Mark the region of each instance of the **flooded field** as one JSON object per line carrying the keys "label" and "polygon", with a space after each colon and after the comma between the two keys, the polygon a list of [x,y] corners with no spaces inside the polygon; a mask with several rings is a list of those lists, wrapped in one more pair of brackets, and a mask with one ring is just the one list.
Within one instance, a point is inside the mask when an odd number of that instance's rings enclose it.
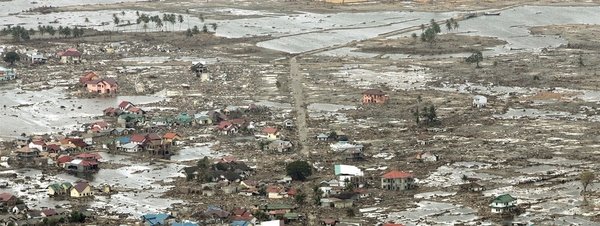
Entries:
{"label": "flooded field", "polygon": [[121,96],[113,98],[85,99],[70,98],[66,96],[66,91],[62,88],[52,88],[52,89],[36,91],[27,91],[16,89],[0,90],[4,97],[0,102],[0,106],[4,106],[0,119],[3,123],[3,128],[0,132],[0,138],[16,137],[23,133],[30,134],[34,133],[39,134],[53,132],[66,132],[80,129],[79,125],[94,121],[94,117],[102,115],[103,110],[109,107],[116,107],[120,102],[125,100],[141,105],[160,101],[166,98],[158,96]]}

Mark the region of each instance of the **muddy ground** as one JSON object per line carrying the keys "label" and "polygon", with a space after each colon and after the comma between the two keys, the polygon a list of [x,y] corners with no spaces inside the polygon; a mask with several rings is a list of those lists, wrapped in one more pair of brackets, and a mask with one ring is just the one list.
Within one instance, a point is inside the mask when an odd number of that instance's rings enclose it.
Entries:
{"label": "muddy ground", "polygon": [[360,51],[369,53],[390,54],[405,54],[428,55],[460,53],[467,53],[471,52],[482,51],[489,47],[493,47],[507,43],[496,38],[475,36],[468,36],[453,34],[445,34],[437,36],[434,42],[422,42],[416,32],[414,37],[407,37],[394,39],[372,40],[366,41],[356,45]]}
{"label": "muddy ground", "polygon": [[[355,45],[359,50],[378,55],[397,53],[434,56],[392,59],[377,57],[346,57],[299,54],[291,64],[288,54],[257,47],[255,43],[269,39],[263,36],[233,39],[202,34],[189,38],[179,32],[121,33],[89,32],[85,37],[76,39],[48,38],[26,42],[9,42],[22,48],[34,48],[49,53],[75,46],[85,51],[85,63],[77,65],[59,65],[54,58],[47,65],[31,66],[22,62],[16,65],[22,75],[15,85],[24,90],[37,90],[60,86],[69,87],[67,95],[74,98],[98,98],[86,94],[75,82],[86,70],[117,78],[121,86],[120,95],[163,95],[169,99],[145,105],[149,107],[168,108],[162,112],[173,114],[183,111],[203,111],[233,105],[244,106],[254,102],[269,101],[285,107],[272,107],[269,114],[248,116],[256,122],[275,125],[286,119],[306,114],[306,128],[284,131],[285,135],[298,144],[294,153],[272,153],[260,151],[252,137],[232,137],[216,134],[208,127],[172,128],[188,137],[206,136],[200,140],[216,143],[212,150],[231,154],[257,168],[251,179],[270,181],[284,176],[286,161],[303,159],[324,167],[304,183],[294,182],[293,186],[301,188],[311,196],[313,186],[324,180],[333,179],[333,164],[350,164],[366,169],[374,187],[383,171],[375,168],[397,169],[413,172],[419,180],[419,189],[398,193],[373,188],[371,197],[361,201],[356,210],[372,207],[380,211],[359,213],[356,218],[366,220],[368,225],[391,220],[407,224],[448,225],[473,222],[499,224],[503,219],[490,213],[487,204],[492,195],[507,192],[515,195],[525,204],[533,206],[522,216],[514,219],[547,225],[563,223],[554,220],[572,216],[593,222],[598,220],[598,192],[588,193],[591,203],[582,204],[576,174],[584,169],[598,170],[597,143],[600,120],[598,116],[600,97],[597,74],[600,52],[594,47],[600,41],[595,34],[597,27],[589,25],[531,27],[532,34],[562,35],[570,44],[561,47],[484,57],[480,68],[466,62],[464,57],[436,56],[448,53],[466,53],[502,45],[504,41],[488,37],[453,35],[442,35],[434,47],[411,38],[366,40]],[[211,19],[251,18],[259,15],[234,15],[210,11],[211,8],[233,7],[289,13],[299,10],[319,12],[356,12],[382,9],[449,10],[474,10],[482,8],[496,8],[527,3],[522,1],[457,1],[443,4],[392,3],[337,6],[313,2],[262,1],[258,2],[200,1],[183,2],[166,2],[128,3],[88,7],[63,7],[61,11],[115,9],[156,10],[184,13],[189,6],[207,7],[203,10],[189,10],[192,15],[202,14]],[[162,197],[184,200],[189,209],[181,212],[182,216],[190,216],[208,205],[217,204],[228,207],[257,205],[267,202],[277,203],[283,201],[233,195],[206,197],[179,193],[176,188],[169,188]],[[330,151],[329,144],[315,141],[314,136],[327,131],[337,131],[366,146],[367,160],[358,162],[349,161]],[[314,223],[321,218],[345,216],[345,210],[333,210],[307,205],[299,210]],[[361,105],[361,91],[377,87],[391,96],[386,105]],[[479,180],[490,193],[471,194],[458,191],[464,174]],[[439,122],[431,125],[416,124],[415,111],[431,105],[436,106]],[[426,214],[418,212],[417,205],[428,211],[439,207],[424,200],[460,205],[465,214],[452,215],[450,210]],[[193,61],[208,61],[210,81],[203,80],[187,70]],[[440,161],[423,163],[414,161],[415,154],[424,151],[440,155]],[[488,96],[488,107],[480,109],[471,107],[473,95]],[[198,186],[182,178],[155,183],[170,186]],[[424,193],[455,192],[455,194],[422,198]],[[102,52],[116,42],[120,42],[113,53]],[[149,159],[131,159],[141,165]],[[423,221],[411,219],[410,215],[422,217]],[[576,4],[572,2],[553,1],[558,4]],[[531,1],[535,4],[548,4],[543,1]],[[187,161],[183,165],[193,165],[195,161]],[[543,194],[560,194],[553,198]],[[556,206],[556,210],[548,210],[547,206]],[[290,198],[282,202],[294,203]],[[108,168],[123,167],[116,164]]]}

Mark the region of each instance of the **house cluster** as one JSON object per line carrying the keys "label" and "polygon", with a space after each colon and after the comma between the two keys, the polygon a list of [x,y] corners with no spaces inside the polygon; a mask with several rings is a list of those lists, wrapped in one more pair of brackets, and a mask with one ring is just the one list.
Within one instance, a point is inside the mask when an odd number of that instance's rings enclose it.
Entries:
{"label": "house cluster", "polygon": [[56,163],[60,166],[64,166],[60,162],[66,158],[70,158],[69,162],[74,159],[71,155],[75,155],[89,150],[90,145],[81,138],[75,137],[68,137],[56,134],[51,136],[24,136],[18,137],[15,141],[16,149],[13,150],[9,159],[9,164],[16,166],[41,167]]}
{"label": "house cluster", "polygon": [[55,225],[59,222],[65,222],[72,217],[74,212],[75,212],[83,218],[91,218],[94,216],[90,212],[85,210],[79,211],[76,210],[72,212],[64,208],[53,208],[31,209],[18,198],[10,193],[0,193],[0,207],[3,213],[0,217],[0,225]]}
{"label": "house cluster", "polygon": [[[62,197],[67,196],[73,198],[77,198],[90,197],[94,195],[95,191],[89,183],[85,181],[77,181],[76,183],[72,184],[68,182],[50,184],[47,188],[47,192],[49,196],[54,197]],[[106,193],[111,193],[110,186],[104,184],[101,188],[101,192]]]}
{"label": "house cluster", "polygon": [[63,51],[59,51],[56,55],[57,58],[59,58],[60,63],[65,64],[81,63],[82,61],[82,57],[81,59],[82,53],[80,52],[74,48],[70,48]]}
{"label": "house cluster", "polygon": [[42,53],[35,49],[31,49],[33,50],[28,50],[24,52],[25,58],[30,64],[43,64],[47,62],[48,60],[44,53]]}
{"label": "house cluster", "polygon": [[315,136],[317,142],[325,142],[330,143],[331,152],[335,153],[341,160],[351,160],[355,161],[364,160],[365,157],[364,152],[364,145],[349,141],[349,137],[341,132],[331,132],[327,133],[321,133]]}
{"label": "house cluster", "polygon": [[118,89],[118,84],[116,80],[112,78],[102,78],[92,71],[86,73],[80,77],[79,82],[80,85],[86,88],[86,90],[90,93],[104,94],[108,94],[113,95],[117,93]]}
{"label": "house cluster", "polygon": [[[287,223],[301,219],[300,215],[291,212],[294,208],[293,206],[282,204],[265,204],[267,205],[253,206],[249,208],[245,208],[237,207],[230,210],[226,210],[220,206],[210,205],[204,210],[197,212],[191,216],[198,220],[194,221],[182,219],[177,219],[173,214],[165,213],[155,213],[142,215],[140,219],[143,225],[154,226],[162,225],[181,226],[215,225],[248,226],[283,226]],[[278,212],[280,217],[276,219],[265,218],[263,214],[259,213],[267,213],[269,212]]]}
{"label": "house cluster", "polygon": [[0,81],[8,81],[16,79],[16,71],[13,69],[11,69],[3,67],[0,66]]}
{"label": "house cluster", "polygon": [[172,132],[168,132],[160,136],[158,133],[137,133],[131,132],[131,135],[124,135],[117,137],[114,141],[116,149],[119,151],[130,153],[145,152],[153,155],[166,156],[170,156],[172,153],[172,148],[181,140],[181,136],[179,134]]}
{"label": "house cluster", "polygon": [[226,156],[208,163],[208,166],[199,165],[186,167],[181,170],[188,180],[196,180],[205,183],[200,186],[207,190],[213,190],[218,187],[235,187],[235,189],[226,188],[221,190],[226,191],[232,191],[227,193],[238,193],[238,184],[252,174],[253,170],[244,162],[236,159],[230,156]]}
{"label": "house cluster", "polygon": [[356,166],[348,165],[334,165],[334,172],[335,178],[330,180],[322,181],[319,185],[319,190],[321,194],[320,203],[321,207],[334,208],[350,208],[354,206],[356,201],[369,196],[369,191],[365,188],[367,184],[367,179],[363,171]]}
{"label": "house cluster", "polygon": [[98,160],[102,158],[97,154],[85,153],[81,153],[83,154],[78,154],[73,156],[71,155],[66,155],[60,156],[57,160],[58,164],[69,172],[74,173],[80,173],[87,174],[96,173],[99,169],[99,162]]}

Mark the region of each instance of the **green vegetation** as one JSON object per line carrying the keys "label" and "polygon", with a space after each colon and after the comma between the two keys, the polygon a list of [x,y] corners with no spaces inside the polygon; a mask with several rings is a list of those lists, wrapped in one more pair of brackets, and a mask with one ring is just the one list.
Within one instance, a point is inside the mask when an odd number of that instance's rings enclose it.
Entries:
{"label": "green vegetation", "polygon": [[14,62],[19,61],[20,61],[20,56],[15,52],[10,52],[6,53],[3,60],[11,65],[14,65]]}
{"label": "green vegetation", "polygon": [[479,63],[483,60],[483,56],[481,52],[482,51],[477,51],[472,54],[472,55],[467,58],[466,57],[466,62],[471,63],[476,63],[476,68],[480,68],[480,67]]}
{"label": "green vegetation", "polygon": [[289,176],[294,180],[298,180],[302,181],[304,180],[311,175],[312,175],[312,169],[310,165],[305,161],[296,161],[289,163],[286,167],[286,171]]}

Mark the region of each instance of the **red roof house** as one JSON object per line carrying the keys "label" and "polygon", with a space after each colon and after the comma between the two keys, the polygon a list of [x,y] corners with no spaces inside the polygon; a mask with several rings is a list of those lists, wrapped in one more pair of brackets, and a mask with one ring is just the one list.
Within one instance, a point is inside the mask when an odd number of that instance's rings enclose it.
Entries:
{"label": "red roof house", "polygon": [[382,175],[383,178],[388,179],[396,179],[413,178],[414,176],[414,175],[410,173],[402,171],[392,170],[394,171],[391,171]]}
{"label": "red roof house", "polygon": [[267,134],[276,134],[278,131],[278,129],[273,127],[267,127],[262,130],[262,131]]}
{"label": "red roof house", "polygon": [[140,144],[140,145],[145,143],[146,141],[146,136],[139,134],[135,134],[131,136],[130,141],[132,143]]}
{"label": "red roof house", "polygon": [[15,196],[9,193],[0,193],[0,203],[2,203],[6,206],[12,206],[16,205],[17,199]]}
{"label": "red roof house", "polygon": [[393,223],[389,222],[391,223],[385,223],[381,226],[405,226],[403,224],[399,224]]}
{"label": "red roof house", "polygon": [[87,82],[95,80],[100,79],[100,78],[95,72],[91,71],[86,73],[85,72],[84,76],[80,77],[79,82],[83,85],[85,85]]}
{"label": "red roof house", "polygon": [[42,216],[44,217],[48,217],[56,215],[58,215],[57,211],[54,209],[48,208],[50,209],[45,209],[41,211]]}
{"label": "red roof house", "polygon": [[60,165],[67,163],[72,161],[73,159],[72,157],[67,155],[62,155],[64,156],[60,156],[57,160],[57,163]]}
{"label": "red roof house", "polygon": [[393,170],[387,173],[386,173],[381,176],[381,188],[384,189],[397,191],[410,189],[414,187],[414,175],[411,173],[406,172],[402,171]]}
{"label": "red roof house", "polygon": [[118,105],[119,109],[124,110],[126,110],[130,108],[130,107],[134,107],[135,105],[128,101],[123,101]]}

